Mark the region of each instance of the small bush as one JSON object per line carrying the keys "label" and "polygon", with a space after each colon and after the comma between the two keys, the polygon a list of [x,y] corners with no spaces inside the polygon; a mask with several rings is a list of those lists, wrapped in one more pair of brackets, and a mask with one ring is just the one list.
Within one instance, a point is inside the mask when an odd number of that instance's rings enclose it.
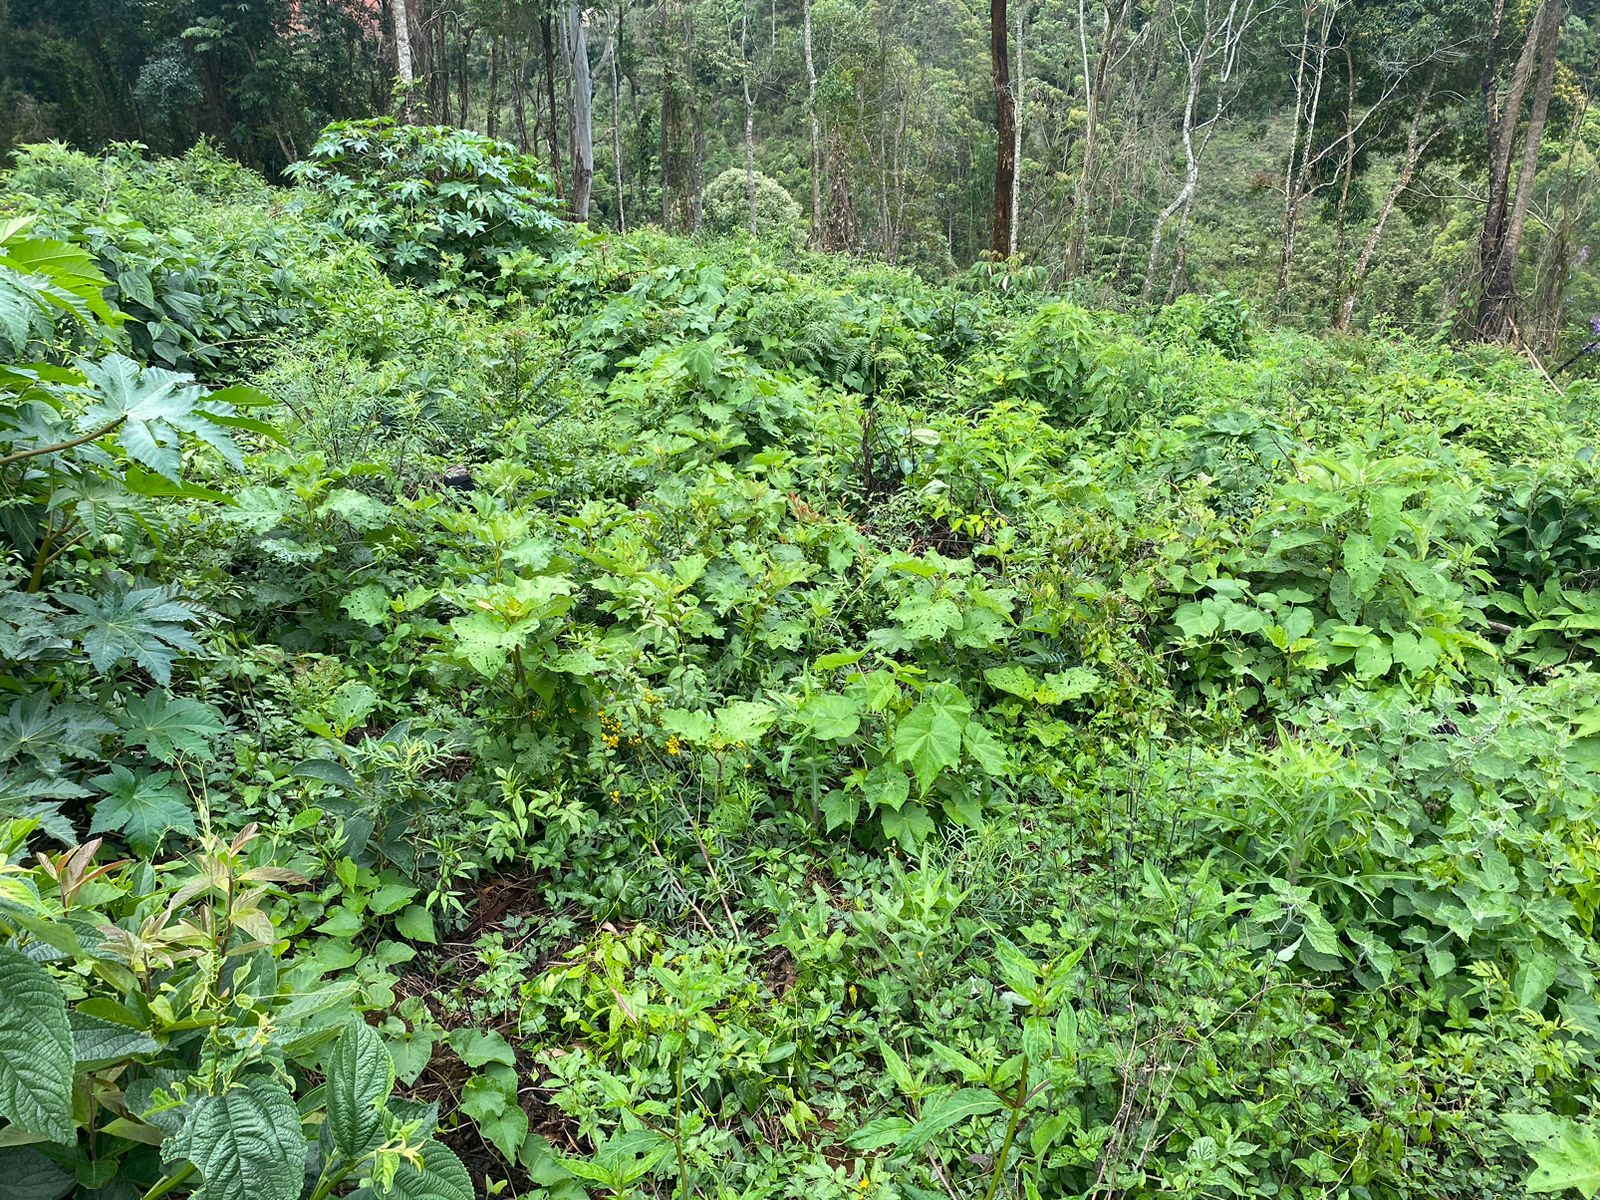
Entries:
{"label": "small bush", "polygon": [[390,272],[411,282],[481,285],[499,276],[498,257],[524,248],[545,252],[556,246],[562,226],[552,185],[533,159],[505,143],[451,127],[398,125],[390,117],[329,124],[307,158],[291,167],[291,175],[325,202],[329,216],[345,232],[367,243]]}
{"label": "small bush", "polygon": [[[749,230],[749,188],[746,170],[738,166],[722,172],[704,190],[703,215],[706,228],[716,234],[729,234]],[[755,172],[756,233],[758,237],[796,246],[800,244],[803,235],[800,206],[782,185],[767,175]]]}

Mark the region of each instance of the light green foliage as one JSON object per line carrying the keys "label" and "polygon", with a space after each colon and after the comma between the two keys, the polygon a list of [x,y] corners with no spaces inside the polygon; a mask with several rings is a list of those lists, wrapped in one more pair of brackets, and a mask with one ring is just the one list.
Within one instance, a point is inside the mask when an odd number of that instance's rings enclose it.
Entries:
{"label": "light green foliage", "polygon": [[778,181],[759,171],[754,173],[755,207],[755,227],[751,229],[750,200],[751,178],[743,168],[731,167],[706,184],[703,196],[703,220],[707,229],[718,234],[746,232],[781,245],[798,246],[804,234],[799,204]]}

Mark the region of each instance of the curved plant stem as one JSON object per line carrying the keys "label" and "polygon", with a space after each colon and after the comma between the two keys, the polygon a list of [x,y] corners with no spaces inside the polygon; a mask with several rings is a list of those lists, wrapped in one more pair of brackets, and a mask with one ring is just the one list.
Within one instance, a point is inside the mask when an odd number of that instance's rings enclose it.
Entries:
{"label": "curved plant stem", "polygon": [[993,1200],[997,1192],[1020,1121],[1021,1115],[1029,1097],[1028,1089],[1029,1059],[1024,1055],[1016,1097],[1011,1106],[1011,1112],[1001,1145],[997,1154],[993,1171],[983,1200]]}
{"label": "curved plant stem", "polygon": [[185,1181],[196,1169],[192,1163],[186,1163],[183,1167],[165,1177],[143,1194],[142,1200],[157,1200]]}

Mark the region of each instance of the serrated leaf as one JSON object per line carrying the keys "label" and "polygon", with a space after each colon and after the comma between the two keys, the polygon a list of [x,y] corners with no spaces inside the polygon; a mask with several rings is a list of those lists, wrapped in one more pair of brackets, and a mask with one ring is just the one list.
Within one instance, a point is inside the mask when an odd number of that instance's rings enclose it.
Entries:
{"label": "serrated leaf", "polygon": [[21,1130],[43,1136],[54,1143],[71,1143],[75,1136],[72,1114],[73,1042],[64,993],[44,969],[14,949],[0,946],[0,1073],[0,1116]]}
{"label": "serrated leaf", "polygon": [[79,418],[79,431],[88,432],[121,420],[115,435],[123,450],[138,463],[165,478],[177,480],[181,470],[181,435],[188,432],[216,448],[232,466],[243,467],[242,457],[224,428],[213,422],[203,406],[207,393],[191,376],[156,367],[143,367],[120,353],[97,360],[79,359],[75,364],[93,389],[94,402],[86,406]]}
{"label": "serrated leaf", "polygon": [[180,1131],[163,1142],[163,1161],[170,1164],[187,1161],[193,1164],[204,1181],[193,1200],[299,1200],[304,1187],[306,1144],[300,1128],[300,1116],[292,1096],[279,1082],[257,1075],[220,1095],[200,1097],[194,1102]]}
{"label": "serrated leaf", "polygon": [[52,704],[48,690],[41,689],[13,702],[0,719],[0,764],[25,758],[47,773],[54,774],[61,769],[63,757],[96,758],[100,756],[99,738],[115,731],[115,726],[102,715],[84,705]]}
{"label": "serrated leaf", "polygon": [[1022,1039],[1022,1050],[1035,1064],[1050,1059],[1055,1040],[1053,1032],[1045,1017],[1033,1016],[1025,1020]]}
{"label": "serrated leaf", "polygon": [[1002,692],[1027,700],[1035,700],[1039,684],[1025,668],[1014,665],[988,668],[984,672],[984,679],[992,687]]}
{"label": "serrated leaf", "polygon": [[702,745],[709,742],[714,728],[713,718],[711,713],[674,708],[666,708],[660,711],[660,724],[666,730],[693,744]]}
{"label": "serrated leaf", "polygon": [[173,831],[195,834],[196,829],[192,804],[173,773],[164,771],[146,775],[137,775],[119,764],[93,782],[104,794],[96,804],[90,834],[113,833],[121,835],[136,852],[147,855],[157,849],[167,833]]}
{"label": "serrated leaf", "polygon": [[120,722],[126,742],[133,746],[142,746],[163,763],[172,763],[180,753],[192,754],[208,762],[213,757],[208,739],[222,735],[225,730],[219,712],[208,704],[185,698],[175,698],[164,692],[150,690],[144,696],[127,701],[120,715]]}
{"label": "serrated leaf", "polygon": [[1600,1190],[1600,1131],[1567,1119],[1559,1119],[1556,1135],[1546,1144],[1531,1151],[1536,1166],[1525,1184],[1528,1192],[1556,1192],[1574,1189],[1587,1200],[1591,1200]]}
{"label": "serrated leaf", "polygon": [[73,1174],[60,1167],[31,1146],[0,1147],[0,1179],[4,1180],[4,1193],[7,1200],[61,1200],[72,1192],[78,1183]]}
{"label": "serrated leaf", "polygon": [[329,1055],[325,1088],[328,1128],[334,1147],[349,1160],[354,1161],[366,1154],[380,1139],[383,1127],[382,1105],[388,1098],[396,1079],[392,1059],[379,1034],[359,1017],[353,1017],[334,1045]]}
{"label": "serrated leaf", "polygon": [[174,599],[172,593],[163,588],[127,589],[112,587],[96,598],[67,592],[56,598],[80,616],[68,626],[97,671],[104,673],[123,660],[132,660],[163,685],[170,684],[172,664],[180,652],[198,653],[203,649],[186,627],[197,623],[200,615],[195,609]]}
{"label": "serrated leaf", "polygon": [[827,694],[813,694],[804,698],[798,706],[796,716],[812,737],[825,741],[843,740],[854,735],[860,727],[861,718],[859,704],[850,697]]}
{"label": "serrated leaf", "polygon": [[1364,601],[1371,595],[1384,570],[1384,560],[1382,551],[1368,535],[1352,533],[1345,538],[1343,549],[1343,564],[1352,595],[1358,601]]}
{"label": "serrated leaf", "polygon": [[954,767],[960,760],[964,730],[968,720],[968,710],[949,703],[936,695],[919,703],[897,726],[894,736],[895,761],[911,766],[924,793],[943,770]]}
{"label": "serrated leaf", "polygon": [[431,1138],[420,1145],[419,1154],[422,1164],[420,1169],[404,1161],[400,1162],[390,1188],[386,1192],[375,1185],[362,1188],[351,1195],[350,1200],[475,1200],[474,1186],[470,1175],[453,1152]]}
{"label": "serrated leaf", "polygon": [[160,1043],[146,1032],[79,1012],[72,1012],[69,1017],[74,1047],[74,1058],[78,1067],[95,1067],[160,1051]]}
{"label": "serrated leaf", "polygon": [[715,735],[716,740],[725,746],[739,742],[754,743],[772,726],[776,717],[776,710],[771,704],[757,701],[735,701],[726,705],[717,712]]}

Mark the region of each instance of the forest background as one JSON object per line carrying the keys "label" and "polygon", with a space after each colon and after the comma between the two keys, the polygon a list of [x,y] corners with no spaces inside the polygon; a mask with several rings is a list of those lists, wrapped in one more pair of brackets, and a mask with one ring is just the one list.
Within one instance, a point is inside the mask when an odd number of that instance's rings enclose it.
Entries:
{"label": "forest background", "polygon": [[0,0],[0,148],[55,138],[89,149],[128,140],[171,154],[203,138],[273,178],[302,158],[327,120],[391,111],[408,119],[478,129],[538,155],[571,215],[618,230],[655,222],[676,233],[754,231],[764,238],[868,255],[941,279],[990,254],[1018,254],[1053,286],[1089,303],[1115,306],[1228,289],[1271,320],[1311,328],[1383,327],[1521,343],[1560,370],[1597,336],[1600,118],[1592,102],[1600,72],[1600,7],[1592,0],[990,0],[628,0],[595,6],[532,0]]}

